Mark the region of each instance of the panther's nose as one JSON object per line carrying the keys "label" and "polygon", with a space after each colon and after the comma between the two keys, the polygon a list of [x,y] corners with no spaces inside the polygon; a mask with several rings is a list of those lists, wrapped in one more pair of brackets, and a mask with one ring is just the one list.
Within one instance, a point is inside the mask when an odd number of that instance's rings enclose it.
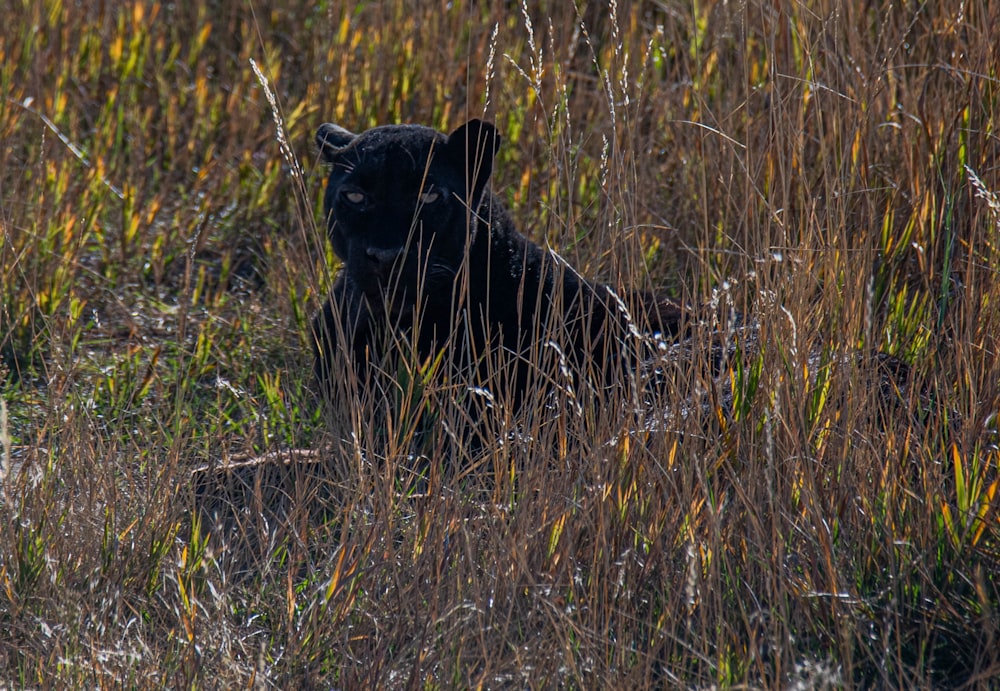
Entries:
{"label": "panther's nose", "polygon": [[368,260],[374,270],[381,272],[388,272],[402,252],[402,248],[393,248],[387,249],[375,247],[369,247],[366,251]]}

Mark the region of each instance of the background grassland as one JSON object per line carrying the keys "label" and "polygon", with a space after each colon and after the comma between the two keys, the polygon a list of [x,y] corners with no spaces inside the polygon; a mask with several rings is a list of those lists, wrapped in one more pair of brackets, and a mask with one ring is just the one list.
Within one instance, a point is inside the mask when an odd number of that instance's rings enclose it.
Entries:
{"label": "background grassland", "polygon": [[[0,679],[10,687],[520,687],[989,687],[1000,675],[1000,531],[997,416],[1000,409],[1000,65],[1000,2],[737,2],[534,3],[526,10],[511,2],[109,2],[9,1],[0,35],[0,453]],[[328,289],[334,261],[315,225],[323,182],[310,134],[327,119],[355,130],[403,120],[447,129],[485,114],[505,137],[493,183],[531,237],[556,248],[585,274],[622,286],[661,285],[678,299],[732,305],[760,320],[754,345],[732,362],[733,416],[722,416],[699,348],[675,365],[666,408],[693,412],[649,430],[613,414],[584,421],[567,410],[552,424],[539,403],[518,443],[497,443],[471,472],[432,470],[428,492],[399,484],[414,427],[404,419],[388,445],[366,434],[362,406],[347,407],[348,444],[329,432],[310,395],[309,319]],[[220,525],[197,518],[191,470],[257,456],[271,458],[208,499],[232,514]],[[849,353],[874,350],[896,355],[911,366],[912,384],[897,391]],[[272,106],[250,59],[274,90]]]}

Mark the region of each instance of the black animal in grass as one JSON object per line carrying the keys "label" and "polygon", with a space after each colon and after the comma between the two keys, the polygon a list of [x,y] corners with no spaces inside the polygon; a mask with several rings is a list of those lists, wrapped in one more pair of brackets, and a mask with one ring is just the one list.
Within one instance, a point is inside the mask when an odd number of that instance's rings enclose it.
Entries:
{"label": "black animal in grass", "polygon": [[375,372],[392,373],[407,349],[424,363],[444,352],[447,366],[470,387],[517,406],[527,390],[543,390],[561,376],[592,397],[626,385],[638,356],[626,346],[638,333],[676,335],[681,325],[683,310],[668,300],[637,292],[619,297],[607,287],[584,279],[556,255],[541,248],[522,235],[488,185],[501,138],[492,124],[473,119],[448,135],[417,125],[379,126],[357,135],[331,123],[322,125],[315,136],[323,159],[330,167],[324,202],[327,231],[334,250],[343,263],[328,300],[314,322],[317,378],[326,396],[333,396],[346,354],[363,388],[374,386]]}

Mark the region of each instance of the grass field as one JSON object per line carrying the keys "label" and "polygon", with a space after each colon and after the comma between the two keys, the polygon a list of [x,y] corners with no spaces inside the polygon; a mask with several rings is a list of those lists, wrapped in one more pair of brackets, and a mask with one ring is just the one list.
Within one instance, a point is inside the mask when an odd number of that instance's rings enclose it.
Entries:
{"label": "grass field", "polygon": [[[1000,678],[1000,52],[1000,2],[578,2],[366,2],[198,0],[190,3],[10,0],[0,45],[0,688],[996,688]],[[467,465],[436,466],[418,484],[404,480],[420,411],[436,411],[446,392],[412,386],[393,434],[369,434],[363,401],[346,401],[339,419],[328,420],[312,397],[310,320],[330,285],[337,263],[317,226],[324,178],[311,135],[324,120],[358,131],[381,123],[415,122],[449,130],[472,116],[494,120],[504,138],[492,183],[530,238],[555,248],[584,274],[623,288],[658,286],[682,301],[737,309],[759,322],[754,344],[731,361],[723,383],[711,380],[702,347],[672,365],[665,409],[692,411],[669,424],[635,425],[633,417],[526,406],[517,443],[499,441]],[[911,367],[906,387],[876,382],[858,352],[894,355]],[[729,414],[717,404],[720,385],[733,390]]]}

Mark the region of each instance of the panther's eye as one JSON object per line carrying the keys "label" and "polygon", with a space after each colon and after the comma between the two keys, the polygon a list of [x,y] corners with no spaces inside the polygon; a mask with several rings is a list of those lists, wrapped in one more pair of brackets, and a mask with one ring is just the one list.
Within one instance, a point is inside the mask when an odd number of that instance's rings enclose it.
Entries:
{"label": "panther's eye", "polygon": [[341,196],[353,205],[360,205],[364,203],[366,199],[366,196],[363,192],[353,189],[342,191]]}
{"label": "panther's eye", "polygon": [[431,204],[435,202],[440,198],[440,193],[437,191],[432,189],[421,193],[419,199],[422,204]]}

